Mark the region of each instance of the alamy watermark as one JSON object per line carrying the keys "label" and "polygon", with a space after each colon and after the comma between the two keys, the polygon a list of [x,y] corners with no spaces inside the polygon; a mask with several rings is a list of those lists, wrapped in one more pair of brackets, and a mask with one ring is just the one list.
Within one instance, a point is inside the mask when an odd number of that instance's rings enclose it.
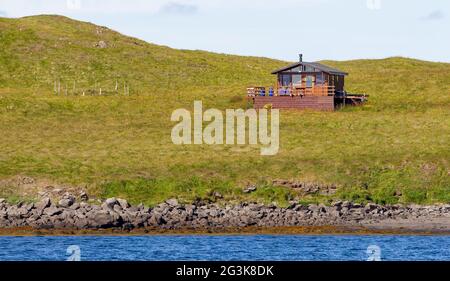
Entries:
{"label": "alamy watermark", "polygon": [[[243,145],[247,144],[252,145],[261,145],[261,155],[276,155],[279,150],[279,109],[273,109],[269,110],[265,109],[249,109],[245,111],[242,109],[229,109],[225,110],[225,118],[222,111],[217,109],[208,109],[203,112],[203,106],[201,101],[195,101],[193,116],[188,109],[178,109],[173,112],[171,116],[171,122],[180,122],[173,127],[171,135],[173,143],[177,145],[187,144],[232,145]],[[209,122],[204,129],[203,126],[204,122]],[[248,120],[248,128],[245,127]],[[269,120],[270,122],[270,134],[269,131]]]}
{"label": "alamy watermark", "polygon": [[368,9],[373,10],[380,10],[381,8],[381,0],[366,0],[366,5]]}
{"label": "alamy watermark", "polygon": [[367,261],[381,261],[381,249],[379,246],[375,245],[369,245],[366,251],[367,256],[368,255]]}
{"label": "alamy watermark", "polygon": [[81,251],[80,246],[76,245],[72,245],[68,247],[67,246],[66,252],[69,257],[65,260],[68,261],[81,261]]}

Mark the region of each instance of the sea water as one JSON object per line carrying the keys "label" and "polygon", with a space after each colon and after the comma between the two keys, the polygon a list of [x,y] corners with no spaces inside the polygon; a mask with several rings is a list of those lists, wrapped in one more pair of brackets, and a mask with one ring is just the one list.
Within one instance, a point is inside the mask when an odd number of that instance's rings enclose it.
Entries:
{"label": "sea water", "polygon": [[406,261],[429,260],[450,260],[450,236],[416,236],[376,235],[364,236],[340,235],[336,236],[328,235],[313,236],[299,235],[226,235],[222,236],[194,235],[163,235],[159,236],[81,236],[17,237],[0,237],[0,261],[64,261],[68,260],[95,261],[240,261],[335,261],[398,260]]}

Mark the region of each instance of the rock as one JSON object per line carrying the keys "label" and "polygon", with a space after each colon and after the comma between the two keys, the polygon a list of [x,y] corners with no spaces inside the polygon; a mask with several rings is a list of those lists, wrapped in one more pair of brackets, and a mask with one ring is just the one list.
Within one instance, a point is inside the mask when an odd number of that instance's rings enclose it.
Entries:
{"label": "rock", "polygon": [[71,207],[70,205],[70,209],[74,210],[78,210],[80,208],[80,204],[78,203],[74,203]]}
{"label": "rock", "polygon": [[55,207],[51,206],[52,207],[49,207],[44,210],[44,214],[50,216],[52,216],[57,215],[62,213],[62,210],[59,209]]}
{"label": "rock", "polygon": [[115,211],[113,212],[120,213],[124,210],[123,209],[120,205],[114,205],[113,210]]}
{"label": "rock", "polygon": [[309,204],[308,206],[308,210],[309,210],[314,213],[318,212],[319,210],[319,206],[313,204]]}
{"label": "rock", "polygon": [[38,193],[38,197],[41,198],[49,197],[49,192],[47,191],[39,191]]}
{"label": "rock", "polygon": [[345,208],[351,208],[352,207],[352,203],[348,201],[344,201],[342,204],[342,207]]}
{"label": "rock", "polygon": [[102,209],[105,210],[113,210],[115,205],[119,204],[119,203],[116,198],[108,198],[101,206]]}
{"label": "rock", "polygon": [[102,48],[101,49],[109,47],[108,46],[108,45],[105,41],[101,40],[102,41],[97,42],[94,46],[98,48]]}
{"label": "rock", "polygon": [[118,204],[118,203],[117,199],[113,197],[114,198],[109,198],[105,200],[105,203],[110,206],[112,207],[117,204]]}
{"label": "rock", "polygon": [[2,198],[0,198],[0,204],[6,203],[6,199]]}
{"label": "rock", "polygon": [[150,215],[148,214],[140,214],[132,218],[131,223],[136,227],[140,227],[144,226],[144,225],[150,217]]}
{"label": "rock", "polygon": [[80,204],[80,208],[90,208],[91,206],[91,205],[85,202],[81,202]]}
{"label": "rock", "polygon": [[289,209],[293,209],[297,207],[298,203],[297,201],[290,201],[289,204],[290,205],[286,208]]}
{"label": "rock", "polygon": [[304,205],[300,204],[297,204],[293,209],[293,211],[297,212],[304,211],[308,210],[308,207]]}
{"label": "rock", "polygon": [[122,199],[117,199],[118,203],[122,209],[126,209],[130,207],[130,205],[126,200]]}
{"label": "rock", "polygon": [[126,210],[131,213],[137,212],[140,210],[135,206],[132,206]]}
{"label": "rock", "polygon": [[75,220],[74,226],[79,229],[84,229],[88,227],[88,220],[85,218],[80,218]]}
{"label": "rock", "polygon": [[245,193],[251,193],[257,190],[257,186],[255,185],[249,185],[242,191]]}
{"label": "rock", "polygon": [[24,209],[25,208],[27,212],[29,212],[35,208],[35,207],[34,203],[32,203],[24,205]]}
{"label": "rock", "polygon": [[214,198],[218,199],[222,199],[223,197],[224,196],[220,193],[216,191],[214,192],[212,193],[214,194],[212,194]]}
{"label": "rock", "polygon": [[179,204],[177,199],[170,199],[165,202],[171,207],[177,207]]}
{"label": "rock", "polygon": [[378,206],[375,204],[371,203],[367,203],[365,207],[364,208],[364,209],[366,212],[367,213],[371,212],[376,209],[377,209]]}
{"label": "rock", "polygon": [[336,207],[340,207],[344,204],[343,203],[342,201],[338,201],[334,202],[331,206]]}
{"label": "rock", "polygon": [[196,206],[203,206],[211,203],[210,200],[206,199],[198,198],[196,198],[193,202],[192,204]]}
{"label": "rock", "polygon": [[83,202],[87,202],[89,199],[89,198],[86,192],[82,191],[81,191],[79,196],[81,201]]}
{"label": "rock", "polygon": [[21,182],[23,184],[33,184],[35,183],[35,179],[34,179],[30,177],[22,177]]}
{"label": "rock", "polygon": [[338,210],[333,210],[332,212],[331,210],[331,215],[335,217],[341,217],[342,213]]}
{"label": "rock", "polygon": [[96,228],[109,227],[113,225],[114,223],[113,217],[111,216],[109,212],[104,210],[99,210],[101,211],[93,212],[92,211],[88,214],[88,218],[90,221],[90,225]]}
{"label": "rock", "polygon": [[16,211],[16,215],[21,218],[26,218],[30,216],[30,212],[29,211],[26,207],[26,205],[21,206],[23,207],[17,209]]}
{"label": "rock", "polygon": [[46,197],[47,198],[43,198],[40,202],[37,203],[35,207],[37,207],[35,208],[41,211],[45,209],[46,208],[50,207],[51,203],[51,202],[50,198]]}
{"label": "rock", "polygon": [[121,226],[123,230],[128,231],[132,230],[134,228],[133,224],[126,222]]}
{"label": "rock", "polygon": [[212,217],[213,218],[218,216],[219,214],[219,212],[218,211],[213,209],[214,210],[210,210],[209,213],[209,217]]}
{"label": "rock", "polygon": [[68,208],[74,204],[75,202],[76,201],[72,198],[63,198],[65,199],[61,199],[58,203],[59,206],[64,208]]}
{"label": "rock", "polygon": [[327,207],[323,204],[322,203],[318,205],[318,212],[321,213],[326,213],[326,211]]}

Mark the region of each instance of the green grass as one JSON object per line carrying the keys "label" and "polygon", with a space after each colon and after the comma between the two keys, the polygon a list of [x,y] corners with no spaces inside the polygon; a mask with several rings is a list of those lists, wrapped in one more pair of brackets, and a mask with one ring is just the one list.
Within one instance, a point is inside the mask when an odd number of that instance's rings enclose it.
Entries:
{"label": "green grass", "polygon": [[[380,60],[330,61],[324,62],[350,73],[345,83],[348,91],[369,93],[371,99],[364,107],[348,108],[334,112],[282,111],[280,129],[280,153],[274,157],[261,157],[256,146],[174,146],[170,138],[171,129],[170,114],[177,108],[192,109],[194,100],[203,100],[204,108],[246,108],[245,89],[250,84],[272,85],[275,78],[269,72],[288,63],[264,58],[234,56],[197,51],[176,50],[143,42],[108,30],[99,35],[96,26],[61,17],[41,16],[16,19],[0,19],[0,179],[22,174],[75,185],[88,184],[90,192],[103,197],[116,196],[152,205],[173,196],[187,202],[199,198],[213,199],[211,195],[215,190],[224,195],[224,200],[274,202],[283,205],[299,195],[285,188],[269,186],[272,179],[280,178],[311,182],[334,183],[340,188],[336,197],[362,202],[393,203],[421,203],[450,202],[450,64],[428,62],[398,57]],[[68,96],[53,94],[54,83],[58,79],[68,90]],[[256,193],[242,194],[242,188],[249,183],[259,183],[260,187]],[[299,199],[303,202],[327,202],[334,199],[312,196]],[[107,96],[81,96],[82,91],[98,93],[99,86]],[[101,39],[110,46],[104,49],[92,47]],[[123,95],[123,82],[130,86],[130,96]],[[119,84],[119,93],[114,93],[116,80]]]}
{"label": "green grass", "polygon": [[[176,198],[183,203],[190,203],[196,200],[203,200],[206,202],[232,202],[237,203],[241,201],[245,198],[251,201],[259,201],[267,204],[276,203],[282,206],[287,206],[290,200],[294,200],[295,194],[286,188],[278,188],[265,184],[259,185],[258,190],[250,195],[246,196],[241,188],[237,188],[232,182],[224,181],[213,179],[209,180],[199,178],[194,176],[183,180],[153,179],[143,179],[116,181],[106,183],[101,186],[101,197],[106,198],[114,196],[123,198],[127,198],[130,202],[135,204],[142,203],[149,206],[153,206],[169,198]],[[220,194],[220,199],[215,196],[216,193]]]}

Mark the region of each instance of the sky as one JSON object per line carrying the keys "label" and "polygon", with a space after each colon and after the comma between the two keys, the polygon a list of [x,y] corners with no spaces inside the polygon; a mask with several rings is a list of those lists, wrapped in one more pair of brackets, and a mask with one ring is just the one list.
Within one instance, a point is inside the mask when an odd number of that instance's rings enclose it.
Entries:
{"label": "sky", "polygon": [[303,53],[305,62],[327,59],[340,60],[401,56],[433,61],[450,62],[450,1],[446,0],[146,0],[0,0],[0,17],[18,17],[41,14],[58,14],[108,27],[124,34],[139,38],[149,42],[181,49],[196,49],[231,54],[267,57],[290,61],[298,60],[298,53]]}

